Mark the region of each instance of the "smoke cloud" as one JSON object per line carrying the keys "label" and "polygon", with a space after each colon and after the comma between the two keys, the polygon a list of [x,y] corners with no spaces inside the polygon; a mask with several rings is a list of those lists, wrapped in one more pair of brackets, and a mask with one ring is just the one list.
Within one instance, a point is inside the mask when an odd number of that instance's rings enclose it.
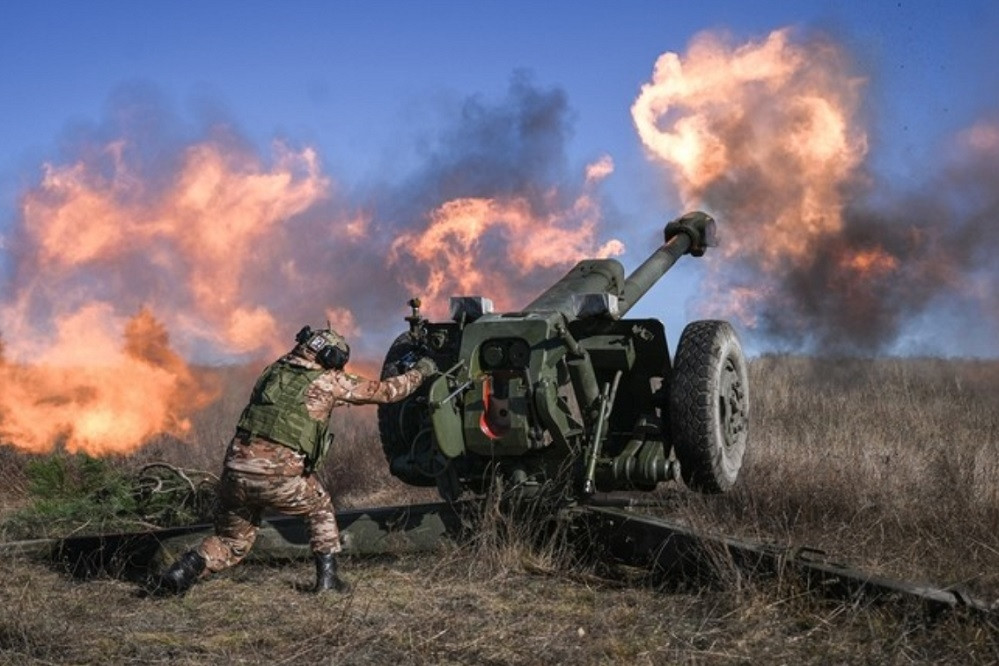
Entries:
{"label": "smoke cloud", "polygon": [[73,128],[62,159],[42,166],[39,181],[22,195],[13,229],[1,246],[10,269],[0,297],[0,331],[4,344],[0,365],[0,441],[37,452],[57,446],[94,453],[129,452],[157,433],[186,434],[189,415],[215,397],[192,363],[239,362],[285,352],[301,325],[329,322],[352,341],[355,370],[374,374],[389,342],[402,330],[407,298],[423,296],[430,314],[445,314],[449,295],[474,293],[492,297],[502,307],[515,308],[582,256],[621,252],[620,242],[595,243],[601,215],[594,191],[613,167],[608,157],[572,175],[563,150],[570,131],[568,104],[561,90],[536,88],[525,75],[517,75],[501,101],[467,100],[456,123],[430,144],[422,170],[404,183],[384,185],[363,194],[347,192],[327,173],[315,149],[276,142],[265,157],[220,117],[196,132],[183,128],[151,90],[134,88],[115,95],[104,126]]}
{"label": "smoke cloud", "polygon": [[874,353],[899,349],[915,323],[931,330],[934,318],[961,321],[967,326],[999,331],[996,285],[997,216],[998,124],[984,121],[955,139],[949,156],[914,195],[894,194],[867,169],[868,137],[859,120],[864,80],[843,47],[819,35],[795,40],[790,30],[779,30],[757,42],[733,45],[724,36],[706,32],[693,40],[686,54],[664,53],[631,109],[636,128],[650,156],[663,165],[686,207],[703,207],[716,215],[722,228],[724,248],[708,255],[710,271],[704,316],[737,317],[764,346],[830,353]]}

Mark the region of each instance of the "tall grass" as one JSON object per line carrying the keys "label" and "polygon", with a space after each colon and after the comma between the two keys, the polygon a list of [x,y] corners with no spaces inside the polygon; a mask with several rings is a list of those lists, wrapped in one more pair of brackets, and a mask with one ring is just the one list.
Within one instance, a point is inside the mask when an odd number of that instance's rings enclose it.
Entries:
{"label": "tall grass", "polygon": [[751,440],[741,479],[734,491],[722,497],[682,496],[689,516],[728,531],[820,547],[851,562],[905,577],[961,582],[999,597],[999,366],[998,362],[930,359],[816,359],[774,356],[756,359],[749,368],[752,392]]}

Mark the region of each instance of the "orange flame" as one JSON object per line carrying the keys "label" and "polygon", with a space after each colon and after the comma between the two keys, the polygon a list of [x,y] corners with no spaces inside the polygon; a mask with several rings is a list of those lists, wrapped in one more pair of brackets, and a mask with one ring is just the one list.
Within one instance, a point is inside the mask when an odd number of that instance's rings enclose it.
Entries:
{"label": "orange flame", "polygon": [[[311,149],[295,152],[278,145],[276,164],[268,171],[254,158],[211,142],[193,145],[184,152],[179,169],[167,187],[155,192],[129,166],[125,141],[107,144],[103,153],[113,168],[103,170],[83,161],[67,166],[44,165],[41,183],[22,198],[23,244],[18,247],[19,273],[16,292],[0,309],[0,329],[4,338],[4,359],[0,359],[0,441],[40,453],[60,444],[68,450],[99,454],[132,452],[153,435],[166,432],[181,436],[191,428],[187,416],[213,399],[214,387],[205,384],[169,346],[168,329],[188,347],[205,344],[224,349],[226,354],[283,350],[274,315],[244,287],[257,262],[280,250],[281,225],[325,197],[328,184]],[[349,320],[330,312],[341,323]]]}
{"label": "orange flame", "polygon": [[[685,57],[667,52],[657,60],[651,81],[643,86],[631,109],[636,129],[650,156],[668,166],[684,208],[706,208],[719,216],[724,246],[708,260],[717,293],[707,300],[711,314],[736,313],[748,327],[757,324],[752,308],[788,296],[779,285],[791,271],[806,271],[827,252],[842,252],[834,282],[856,282],[897,271],[900,262],[883,248],[828,242],[844,232],[844,190],[854,180],[867,151],[866,135],[855,127],[862,79],[851,74],[843,52],[829,42],[793,43],[788,29],[773,32],[762,41],[731,47],[719,35],[703,34],[694,39]],[[730,284],[718,274],[738,263],[752,271],[752,286]]]}
{"label": "orange flame", "polygon": [[[147,309],[127,320],[120,320],[106,304],[94,304],[59,322],[55,333],[40,343],[30,364],[0,362],[0,383],[4,388],[0,405],[0,439],[32,452],[46,452],[59,442],[70,452],[83,451],[94,455],[131,452],[152,435],[168,432],[181,437],[191,426],[184,416],[214,400],[216,389],[195,376],[183,361],[169,349],[167,332]],[[124,344],[116,344],[113,329],[124,330]]]}
{"label": "orange flame", "polygon": [[[762,254],[768,267],[812,251],[815,240],[842,228],[840,187],[850,178],[866,153],[866,137],[850,127],[857,105],[860,80],[843,74],[840,54],[830,45],[814,45],[811,49],[791,43],[787,29],[773,32],[764,41],[731,48],[713,34],[702,34],[693,42],[685,61],[673,52],[661,55],[656,64],[652,82],[644,85],[631,110],[641,140],[654,157],[672,167],[684,209],[710,205],[713,188],[753,186],[753,192],[771,195],[738,202],[739,214],[751,216],[761,232],[748,237],[726,238],[725,254],[747,251]],[[737,179],[754,179],[755,183],[740,183]]]}
{"label": "orange flame", "polygon": [[[403,233],[395,239],[390,250],[390,263],[399,263],[408,258],[415,260],[420,270],[409,273],[403,280],[410,291],[423,297],[432,316],[441,316],[446,312],[447,298],[452,295],[479,295],[491,298],[499,310],[511,310],[520,306],[525,294],[514,286],[510,278],[539,269],[566,266],[585,256],[611,256],[621,254],[625,248],[619,240],[611,240],[599,246],[595,240],[600,211],[590,189],[613,171],[611,158],[604,158],[587,167],[585,191],[566,207],[558,207],[556,192],[549,193],[543,211],[523,197],[457,199],[447,202],[432,212],[426,230]],[[501,236],[501,242],[490,244],[490,235]]]}
{"label": "orange flame", "polygon": [[842,268],[856,274],[862,278],[876,278],[895,271],[899,265],[898,259],[879,248],[858,250],[854,253],[840,257],[839,263]]}
{"label": "orange flame", "polygon": [[191,310],[171,320],[171,329],[210,339],[238,352],[270,347],[276,340],[276,325],[269,311],[241,300],[241,283],[252,264],[244,259],[264,251],[277,226],[322,198],[328,183],[319,172],[318,159],[310,148],[298,154],[278,145],[278,163],[271,172],[264,172],[253,159],[227,153],[216,144],[198,144],[187,149],[176,181],[167,191],[152,198],[121,156],[124,146],[119,142],[106,147],[116,166],[113,176],[108,180],[82,162],[62,169],[47,165],[41,185],[25,197],[23,208],[25,227],[36,245],[39,280],[48,285],[87,265],[120,261],[138,251],[153,270],[161,270],[183,282],[174,286],[192,298]]}

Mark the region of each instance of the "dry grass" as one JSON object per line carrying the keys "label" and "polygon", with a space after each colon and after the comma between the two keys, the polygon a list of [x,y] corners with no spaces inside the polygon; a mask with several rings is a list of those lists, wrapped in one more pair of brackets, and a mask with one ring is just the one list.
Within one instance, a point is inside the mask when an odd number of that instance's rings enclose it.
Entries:
{"label": "dry grass", "polygon": [[688,515],[707,524],[746,535],[812,545],[851,562],[904,578],[960,583],[993,599],[999,595],[999,363],[985,361],[813,359],[766,357],[752,363],[750,381],[755,390],[751,446],[742,481],[733,493],[716,499],[684,494]]}
{"label": "dry grass", "polygon": [[79,583],[37,563],[1,562],[3,619],[0,623],[0,663],[244,663],[431,664],[464,663],[498,664],[829,663],[994,663],[998,658],[996,628],[953,617],[930,625],[886,607],[854,607],[757,588],[736,593],[721,591],[664,592],[583,580],[578,576],[540,574],[531,567],[487,571],[460,551],[403,559],[367,559],[348,562],[344,568],[356,587],[351,596],[311,597],[300,590],[312,574],[306,562],[280,566],[244,565],[201,584],[185,598],[158,600],[140,597],[133,586],[111,578]]}
{"label": "dry grass", "polygon": [[[694,587],[625,586],[573,565],[557,539],[541,542],[500,513],[491,513],[484,533],[464,547],[446,546],[424,557],[349,559],[343,568],[356,587],[352,595],[316,598],[301,591],[313,577],[309,562],[241,565],[198,586],[182,600],[142,598],[133,584],[111,577],[81,582],[43,563],[13,559],[0,562],[0,663],[120,663],[555,664],[774,663],[999,664],[999,626],[996,619],[970,619],[958,614],[931,623],[903,608],[842,603],[799,594],[785,581]],[[665,486],[655,496],[666,510],[699,525],[767,540],[820,546],[846,561],[901,577],[964,583],[984,598],[999,598],[999,362],[904,360],[820,360],[767,356],[751,363],[754,396],[751,450],[740,485],[729,495],[708,498]],[[426,499],[426,491],[407,489],[386,474],[370,411],[352,410],[340,415],[335,459],[324,472],[341,506]],[[214,470],[248,386],[243,385],[226,412],[202,415],[199,446],[162,441],[140,455],[179,462],[202,460]],[[5,502],[16,503],[24,489],[21,458],[0,447]]]}

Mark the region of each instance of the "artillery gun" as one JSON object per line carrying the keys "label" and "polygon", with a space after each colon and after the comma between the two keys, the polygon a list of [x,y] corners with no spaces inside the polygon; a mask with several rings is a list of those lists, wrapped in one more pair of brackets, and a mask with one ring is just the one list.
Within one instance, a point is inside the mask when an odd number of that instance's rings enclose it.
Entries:
{"label": "artillery gun", "polygon": [[732,326],[725,321],[696,321],[685,326],[672,360],[663,323],[656,319],[626,319],[625,314],[685,253],[700,257],[715,241],[715,221],[703,212],[691,212],[665,225],[663,244],[626,279],[621,263],[613,258],[580,260],[565,276],[517,312],[494,313],[490,299],[479,296],[451,297],[449,321],[431,322],[421,315],[419,299],[410,300],[409,330],[398,337],[387,352],[382,369],[383,378],[401,372],[422,356],[431,356],[443,373],[404,401],[378,407],[380,437],[392,475],[411,485],[436,487],[443,498],[452,500],[465,491],[481,492],[496,480],[525,498],[553,485],[573,499],[613,490],[653,490],[659,482],[680,478],[694,490],[710,493],[727,491],[736,481],[746,447],[749,404],[747,368],[740,342]]}

